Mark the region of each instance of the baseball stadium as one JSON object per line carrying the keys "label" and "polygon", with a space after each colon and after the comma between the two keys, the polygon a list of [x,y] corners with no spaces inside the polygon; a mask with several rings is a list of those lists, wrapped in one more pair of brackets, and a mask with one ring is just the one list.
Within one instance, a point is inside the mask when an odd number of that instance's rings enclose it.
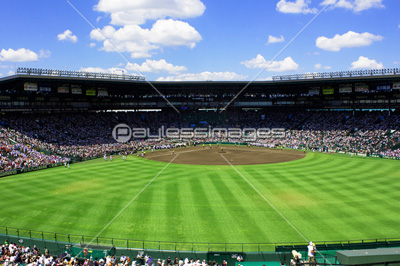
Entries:
{"label": "baseball stadium", "polygon": [[94,257],[129,258],[139,265],[146,258],[154,258],[155,262],[187,258],[201,265],[226,263],[246,266],[291,264],[296,265],[382,265],[399,261],[400,234],[398,229],[400,214],[400,69],[384,69],[275,76],[272,80],[248,82],[238,81],[157,81],[150,83],[140,76],[19,67],[15,74],[0,79],[0,184],[2,195],[0,202],[0,241],[19,247],[34,247],[63,259],[72,257],[93,266]]}

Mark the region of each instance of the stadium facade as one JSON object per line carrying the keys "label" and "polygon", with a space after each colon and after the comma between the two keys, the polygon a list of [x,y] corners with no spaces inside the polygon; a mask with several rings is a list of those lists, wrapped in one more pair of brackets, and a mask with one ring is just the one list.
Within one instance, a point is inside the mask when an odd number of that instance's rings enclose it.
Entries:
{"label": "stadium facade", "polygon": [[[180,111],[213,111],[221,110],[229,104],[229,109],[242,110],[273,109],[285,109],[289,108],[323,110],[393,110],[400,108],[400,69],[391,69],[360,71],[349,71],[326,73],[295,75],[276,77],[269,81],[199,81],[149,82],[140,76],[118,75],[95,73],[18,68],[16,75],[0,78],[0,112],[83,111],[131,110],[144,110],[155,109],[166,110],[171,107],[169,102]],[[230,105],[230,101],[244,88],[246,88]]]}

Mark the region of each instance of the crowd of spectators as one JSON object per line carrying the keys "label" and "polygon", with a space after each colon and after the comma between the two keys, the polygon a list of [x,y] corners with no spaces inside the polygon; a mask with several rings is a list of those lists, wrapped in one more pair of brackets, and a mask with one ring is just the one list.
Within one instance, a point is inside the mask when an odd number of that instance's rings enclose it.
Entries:
{"label": "crowd of spectators", "polygon": [[49,114],[31,114],[13,115],[0,117],[0,121],[7,127],[14,129],[33,139],[37,139],[46,143],[64,146],[84,146],[98,144],[110,144],[115,143],[111,133],[114,127],[120,123],[125,123],[134,128],[150,128],[154,134],[158,128],[162,126],[169,127],[181,127],[180,116],[174,113],[154,112],[148,113],[71,113]]}
{"label": "crowd of spectators", "polygon": [[[59,254],[55,255],[50,252],[45,246],[42,252],[35,244],[32,248],[28,246],[19,245],[5,241],[3,245],[0,246],[0,265],[3,266],[19,265],[36,266],[114,266],[168,266],[219,266],[219,263],[215,261],[208,261],[199,259],[171,257],[160,259],[155,259],[146,253],[145,255],[143,251],[139,251],[136,258],[131,258],[122,254],[118,257],[109,255],[105,255],[100,258],[85,254],[85,249],[78,254],[70,254],[67,249]],[[227,261],[224,259],[220,266],[227,266]],[[240,263],[243,259],[239,260]]]}
{"label": "crowd of spectators", "polygon": [[[172,112],[73,113],[55,114],[21,114],[9,115],[0,117],[0,121],[3,127],[0,131],[0,171],[7,171],[63,162],[67,162],[71,159],[86,159],[121,152],[129,154],[145,149],[160,149],[173,148],[177,145],[188,145],[206,141],[249,142],[253,145],[272,147],[281,146],[297,149],[337,152],[395,157],[400,157],[400,114],[384,112],[360,112],[356,113],[340,111],[336,112],[314,112],[287,110],[285,111],[236,111],[219,114],[214,112],[208,113],[199,113],[179,114]],[[225,134],[215,135],[193,139],[183,137],[179,138],[165,138],[160,133],[160,129],[175,128],[200,128],[267,128],[271,129],[280,128],[284,130],[284,137],[276,138],[254,138],[243,135],[239,138],[232,138]],[[148,133],[161,138],[134,139],[126,143],[117,143],[112,135],[113,127],[123,122],[132,128],[142,128],[149,129]]]}
{"label": "crowd of spectators", "polygon": [[8,244],[6,240],[5,244],[0,246],[0,265],[8,266],[15,265],[25,265],[32,266],[41,265],[45,266],[65,265],[69,265],[69,262],[63,261],[58,258],[53,257],[49,252],[49,250],[45,248],[43,252],[41,253],[36,245],[33,246],[33,248],[23,246],[12,243]]}
{"label": "crowd of spectators", "polygon": [[[179,258],[177,257],[173,258],[169,257],[166,259],[158,259],[156,260],[147,254],[143,254],[143,252],[139,251],[135,259],[132,260],[132,266],[146,265],[147,266],[219,266],[218,262],[214,261],[210,261],[202,260],[198,258],[196,259],[190,258]],[[127,257],[126,258],[123,254],[120,258],[121,263],[122,262],[126,261]],[[227,266],[227,261],[223,259],[221,266]],[[129,256],[128,259],[129,261]]]}
{"label": "crowd of spectators", "polygon": [[348,153],[396,157],[400,157],[400,116],[396,114],[389,115],[380,113],[366,113],[362,115],[356,116],[343,112],[332,113],[326,112],[313,113],[310,117],[303,114],[299,114],[294,117],[296,121],[302,121],[296,125],[295,123],[286,123],[289,127],[282,126],[286,129],[284,138],[280,139],[275,139],[257,140],[254,145],[274,146],[279,145],[295,149],[301,148],[310,150],[340,152]]}
{"label": "crowd of spectators", "polygon": [[39,146],[37,141],[29,138],[14,130],[6,129],[2,128],[0,131],[0,171],[10,171],[16,169],[20,169],[29,168],[65,162],[69,161],[69,159],[65,157],[61,157],[53,154],[46,154],[39,151]]}

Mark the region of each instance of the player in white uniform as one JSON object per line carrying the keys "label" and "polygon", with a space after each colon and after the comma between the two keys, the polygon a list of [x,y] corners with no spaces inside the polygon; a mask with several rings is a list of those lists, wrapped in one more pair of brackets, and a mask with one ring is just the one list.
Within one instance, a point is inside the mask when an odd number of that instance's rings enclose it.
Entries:
{"label": "player in white uniform", "polygon": [[315,258],[316,248],[314,243],[312,242],[311,241],[307,247],[308,249],[308,256],[309,262],[315,262]]}

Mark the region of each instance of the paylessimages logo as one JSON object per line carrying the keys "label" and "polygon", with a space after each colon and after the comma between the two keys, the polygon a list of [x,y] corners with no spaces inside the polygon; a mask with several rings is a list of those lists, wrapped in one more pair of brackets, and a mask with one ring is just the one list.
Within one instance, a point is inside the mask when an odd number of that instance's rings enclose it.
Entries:
{"label": "paylessimages logo", "polygon": [[223,137],[225,138],[241,140],[254,141],[258,139],[281,139],[285,137],[285,128],[242,128],[214,128],[210,127],[206,128],[166,128],[163,126],[157,130],[156,135],[148,128],[131,128],[125,124],[117,124],[112,131],[112,136],[117,142],[122,143],[128,142],[132,139],[148,139],[159,140],[164,138],[173,139],[196,139],[200,140],[202,139]]}

